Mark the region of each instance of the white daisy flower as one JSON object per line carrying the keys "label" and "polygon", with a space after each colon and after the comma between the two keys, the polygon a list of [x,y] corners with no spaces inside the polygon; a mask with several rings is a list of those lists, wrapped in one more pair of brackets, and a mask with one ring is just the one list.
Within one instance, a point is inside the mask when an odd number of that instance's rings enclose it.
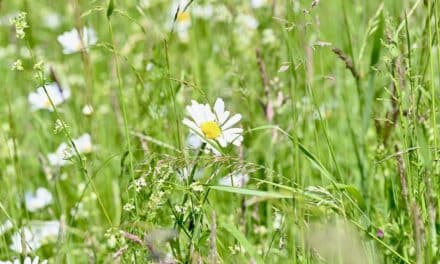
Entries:
{"label": "white daisy flower", "polygon": [[25,195],[25,203],[27,210],[31,212],[35,212],[38,210],[43,208],[52,203],[52,195],[46,188],[40,187],[39,187],[36,192],[34,196],[32,192],[26,192]]}
{"label": "white daisy flower", "polygon": [[193,100],[191,105],[186,107],[188,113],[192,120],[185,118],[182,122],[191,129],[194,133],[198,135],[203,142],[207,142],[211,140],[216,140],[221,147],[225,147],[231,143],[236,146],[240,146],[243,140],[242,134],[243,130],[242,128],[233,128],[241,119],[241,114],[236,114],[229,118],[230,112],[225,110],[224,102],[221,98],[217,98],[213,109],[214,113],[208,104],[203,105]]}
{"label": "white daisy flower", "polygon": [[[191,26],[191,16],[188,10],[184,10],[188,3],[188,0],[182,0],[178,1],[174,1],[174,2],[171,9],[173,20],[175,17],[174,27],[175,32],[176,32],[179,39],[183,42],[188,42],[189,40],[189,30]],[[176,19],[175,16],[177,10],[179,10]]]}
{"label": "white daisy flower", "polygon": [[[49,153],[47,157],[48,157],[49,163],[53,166],[60,167],[64,166],[68,164],[68,160],[74,156],[75,154],[74,150],[66,143],[62,142],[54,153]],[[94,147],[92,143],[90,134],[86,133],[78,138],[73,140],[74,143],[77,149],[80,154],[87,154],[93,152]]]}
{"label": "white daisy flower", "polygon": [[59,43],[62,45],[64,54],[70,54],[78,52],[92,45],[96,44],[97,40],[95,31],[91,28],[83,27],[83,43],[81,42],[80,35],[77,29],[73,29],[70,31],[65,32],[57,38]]}
{"label": "white daisy flower", "polygon": [[249,176],[246,174],[241,173],[238,173],[234,174],[230,174],[226,176],[219,180],[219,184],[224,186],[241,187],[245,186],[249,180]]}
{"label": "white daisy flower", "polygon": [[[23,264],[46,264],[49,262],[46,260],[40,261],[38,256],[33,259],[28,256],[25,257]],[[15,259],[12,261],[0,261],[0,264],[21,264],[20,260],[19,259]]]}
{"label": "white daisy flower", "polygon": [[[59,233],[60,227],[60,221],[31,221],[28,226],[22,227],[20,231],[13,234],[11,238],[12,242],[10,249],[16,252],[21,253],[23,252],[22,244],[24,244],[27,252],[32,252],[38,250],[42,246],[48,243],[55,241]],[[22,243],[22,238],[24,239],[24,243]]]}
{"label": "white daisy flower", "polygon": [[[41,109],[45,109],[50,111],[54,111],[53,110],[51,103],[48,97],[45,92],[43,87],[39,87],[36,91],[28,95],[28,100],[31,106],[31,110],[34,111]],[[63,103],[69,98],[71,94],[69,88],[62,89],[57,83],[51,83],[45,85],[46,90],[54,105],[57,106]]]}

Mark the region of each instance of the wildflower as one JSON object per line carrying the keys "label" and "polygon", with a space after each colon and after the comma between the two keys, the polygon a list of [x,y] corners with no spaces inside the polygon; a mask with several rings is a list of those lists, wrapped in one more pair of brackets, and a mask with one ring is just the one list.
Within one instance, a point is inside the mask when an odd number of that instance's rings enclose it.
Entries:
{"label": "wildflower", "polygon": [[[49,163],[53,166],[59,167],[64,166],[68,164],[68,160],[72,158],[76,154],[74,150],[67,145],[69,144],[62,142],[54,153],[49,153],[48,156]],[[85,133],[78,138],[73,140],[74,145],[80,154],[87,154],[93,152],[93,145],[91,140],[91,136],[87,133]]]}
{"label": "wildflower", "polygon": [[238,187],[242,187],[249,181],[249,177],[247,174],[239,173],[235,173],[237,174],[232,174],[228,175],[218,181],[220,185]]}
{"label": "wildflower", "polygon": [[198,135],[203,142],[206,142],[216,140],[221,147],[225,147],[230,143],[236,146],[240,146],[243,139],[242,133],[244,129],[240,128],[233,128],[233,126],[241,120],[241,114],[236,114],[229,118],[230,112],[225,110],[224,101],[219,97],[214,104],[214,113],[208,104],[203,105],[193,100],[191,105],[187,107],[188,113],[192,120],[185,118],[182,122],[191,129],[194,133]]}
{"label": "wildflower", "polygon": [[15,71],[23,71],[24,69],[22,63],[23,62],[19,59],[15,61],[12,65],[11,69]]}
{"label": "wildflower", "polygon": [[140,192],[142,188],[147,186],[145,179],[146,178],[141,177],[137,179],[134,182],[134,187],[136,191],[136,192]]}
{"label": "wildflower", "polygon": [[6,220],[1,226],[0,224],[0,236],[1,236],[5,233],[9,231],[9,230],[13,228],[13,225],[11,221],[10,220]]}
{"label": "wildflower", "polygon": [[28,211],[33,212],[43,208],[52,203],[52,194],[46,189],[42,187],[38,188],[34,196],[31,192],[26,192],[25,195],[25,205]]}
{"label": "wildflower", "polygon": [[61,18],[59,14],[55,13],[48,13],[50,14],[46,14],[43,19],[43,24],[47,27],[51,29],[54,29],[59,27],[61,23]]}
{"label": "wildflower", "polygon": [[194,133],[190,133],[187,138],[187,146],[191,149],[198,149],[202,146],[203,142],[201,141],[200,137],[199,137],[195,134]]}
{"label": "wildflower", "polygon": [[[172,6],[171,12],[173,12],[173,18],[175,17],[174,25],[178,38],[183,42],[188,42],[189,40],[189,30],[191,26],[191,16],[188,10],[184,10],[188,3],[186,2],[188,1],[183,0],[178,2],[175,1],[173,5]],[[177,14],[176,16],[176,12],[178,12]]]}
{"label": "wildflower", "polygon": [[71,31],[65,32],[57,38],[59,43],[62,45],[64,54],[70,54],[78,52],[83,50],[92,45],[96,44],[97,40],[95,31],[91,28],[84,27],[82,31],[82,40],[81,42],[80,34],[77,29],[72,29]]}
{"label": "wildflower", "polygon": [[[60,226],[60,222],[55,220],[53,221],[31,221],[27,226],[23,227],[20,231],[13,234],[11,238],[12,242],[10,249],[14,251],[19,253],[23,252],[22,244],[24,244],[27,252],[32,252],[38,250],[42,246],[50,242],[54,242],[56,238],[59,234]],[[24,239],[24,243],[22,243],[22,239]]]}
{"label": "wildflower", "polygon": [[236,17],[236,21],[238,24],[242,29],[253,30],[257,29],[259,25],[259,23],[257,19],[251,15],[241,13]]}
{"label": "wildflower", "polygon": [[89,115],[93,114],[94,110],[92,106],[88,104],[86,105],[82,108],[82,113],[87,116],[91,116]]}
{"label": "wildflower", "polygon": [[202,185],[198,182],[193,182],[190,186],[191,190],[193,190],[195,192],[202,192],[204,190],[203,185]]}
{"label": "wildflower", "polygon": [[384,238],[384,231],[382,229],[378,229],[376,233],[376,236],[381,239]]}
{"label": "wildflower", "polygon": [[44,86],[46,89],[47,95],[43,87],[37,88],[36,92],[29,94],[28,99],[29,102],[33,111],[41,109],[46,109],[50,111],[53,111],[49,96],[55,106],[59,105],[66,101],[70,96],[70,90],[67,88],[63,89],[56,83],[51,83]]}
{"label": "wildflower", "polygon": [[152,62],[148,62],[146,66],[146,71],[151,71],[153,69],[154,65]]}
{"label": "wildflower", "polygon": [[123,210],[130,212],[131,211],[136,208],[135,207],[132,203],[127,203],[123,206]]}
{"label": "wildflower", "polygon": [[204,4],[206,5],[196,5],[192,7],[192,13],[194,16],[195,17],[200,18],[206,20],[208,20],[212,18],[214,14],[214,8],[213,6],[209,4]]}
{"label": "wildflower", "polygon": [[37,71],[41,71],[39,72],[43,71],[44,67],[44,61],[40,61],[38,62],[34,65],[33,69]]}
{"label": "wildflower", "polygon": [[[40,261],[38,256],[33,259],[28,256],[26,256],[24,260],[23,264],[46,264],[49,262],[46,260]],[[19,259],[15,259],[12,261],[0,261],[0,264],[21,264],[21,263]]]}
{"label": "wildflower", "polygon": [[241,49],[247,49],[252,43],[253,37],[254,39],[255,32],[259,25],[259,23],[257,19],[251,15],[243,13],[241,13],[236,16],[235,21],[236,25],[233,30],[234,34]]}
{"label": "wildflower", "polygon": [[269,5],[271,1],[269,0],[251,0],[251,7],[255,9],[261,8]]}
{"label": "wildflower", "polygon": [[266,45],[270,45],[274,43],[276,43],[277,39],[275,34],[273,30],[269,28],[265,29],[264,29],[262,33],[262,44]]}
{"label": "wildflower", "polygon": [[283,224],[285,219],[284,215],[278,212],[275,212],[274,216],[273,225],[274,229],[279,230],[280,230]]}
{"label": "wildflower", "polygon": [[27,23],[26,18],[27,13],[26,12],[22,12],[15,16],[14,18],[10,19],[10,24],[14,25],[16,30],[16,36],[18,39],[22,39],[26,36],[25,35],[24,29],[29,27]]}

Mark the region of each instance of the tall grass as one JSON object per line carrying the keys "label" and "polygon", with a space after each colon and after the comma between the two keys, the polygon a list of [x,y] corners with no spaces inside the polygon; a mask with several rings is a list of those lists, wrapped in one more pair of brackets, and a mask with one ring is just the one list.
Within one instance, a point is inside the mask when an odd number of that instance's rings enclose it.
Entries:
{"label": "tall grass", "polygon": [[[440,55],[439,0],[367,1],[264,1],[263,7],[251,8],[252,1],[188,1],[184,5],[158,0],[129,1],[125,0],[95,1],[74,0],[64,1],[0,1],[0,86],[3,90],[0,101],[0,226],[8,220],[12,223],[11,230],[0,231],[0,260],[38,256],[52,263],[405,263],[435,263],[440,261],[438,245],[439,232],[438,97]],[[191,100],[213,105],[217,97],[223,98],[228,112],[241,114],[244,140],[240,147],[220,148],[221,155],[214,155],[205,143],[194,150],[188,143],[189,130],[182,122]],[[57,220],[61,222],[57,236],[36,250],[13,251],[10,246],[15,233],[19,235],[22,248],[27,248],[26,228],[37,221]],[[56,81],[63,89],[70,88],[72,96],[60,105],[49,99],[52,110],[30,111],[28,95],[41,86],[48,97],[47,84]],[[95,29],[98,43],[76,53],[64,55],[57,36],[76,27],[85,44],[84,26]],[[26,195],[43,186],[53,194],[53,203],[36,211],[27,210]],[[63,141],[73,149],[68,166],[51,166],[47,154],[54,152]],[[21,11],[27,12],[24,39],[16,38],[16,29],[7,21]],[[82,153],[74,140],[84,133],[90,133],[94,145],[90,153]],[[205,17],[196,13],[210,5],[213,12]],[[20,58],[23,71],[12,70],[11,65]],[[93,106],[92,115],[82,113],[85,105]],[[186,28],[182,25],[188,13],[192,22]],[[59,25],[48,25],[57,15]],[[238,175],[250,180],[234,182]]]}

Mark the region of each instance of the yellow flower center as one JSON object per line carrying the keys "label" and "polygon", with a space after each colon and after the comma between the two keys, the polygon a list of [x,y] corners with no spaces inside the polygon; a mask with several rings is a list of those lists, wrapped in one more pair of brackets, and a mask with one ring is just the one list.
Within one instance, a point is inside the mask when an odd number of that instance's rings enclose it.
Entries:
{"label": "yellow flower center", "polygon": [[189,12],[179,12],[178,16],[177,17],[177,21],[180,22],[185,22],[190,20],[190,16]]}
{"label": "yellow flower center", "polygon": [[221,130],[219,126],[216,122],[212,121],[208,121],[203,123],[202,123],[200,127],[202,131],[206,138],[210,139],[214,139],[220,136],[221,132]]}

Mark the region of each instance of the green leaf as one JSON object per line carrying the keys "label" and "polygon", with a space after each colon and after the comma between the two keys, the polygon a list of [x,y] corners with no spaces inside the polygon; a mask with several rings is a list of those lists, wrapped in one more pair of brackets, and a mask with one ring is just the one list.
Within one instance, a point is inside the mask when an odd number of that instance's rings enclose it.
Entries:
{"label": "green leaf", "polygon": [[209,186],[209,188],[214,190],[233,193],[241,194],[246,195],[263,197],[270,198],[278,199],[285,198],[291,199],[294,196],[280,193],[262,191],[249,189],[233,187],[229,186],[219,186],[215,185],[217,186]]}
{"label": "green leaf", "polygon": [[107,10],[107,18],[109,19],[112,14],[114,10],[114,0],[109,0],[109,4]]}

